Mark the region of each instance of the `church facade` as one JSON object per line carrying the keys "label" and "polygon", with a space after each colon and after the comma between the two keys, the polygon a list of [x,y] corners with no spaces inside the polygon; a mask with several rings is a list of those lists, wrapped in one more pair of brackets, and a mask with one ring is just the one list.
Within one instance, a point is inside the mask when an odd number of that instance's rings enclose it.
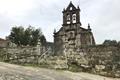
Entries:
{"label": "church facade", "polygon": [[93,45],[95,45],[95,42],[93,34],[91,31],[90,25],[88,23],[88,29],[83,28],[80,20],[80,10],[79,6],[77,7],[75,7],[72,3],[71,1],[70,3],[66,9],[63,9],[62,14],[63,12],[63,22],[62,26],[59,31],[55,32],[57,31],[54,31],[54,50],[55,54],[59,55],[70,54],[74,53],[78,51],[82,48],[86,46]]}

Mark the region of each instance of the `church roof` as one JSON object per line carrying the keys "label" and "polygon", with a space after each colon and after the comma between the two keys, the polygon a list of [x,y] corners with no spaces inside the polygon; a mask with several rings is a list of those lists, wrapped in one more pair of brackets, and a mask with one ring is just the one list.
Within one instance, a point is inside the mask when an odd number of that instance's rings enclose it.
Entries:
{"label": "church roof", "polygon": [[54,33],[55,34],[59,34],[59,32],[63,31],[63,27],[61,27],[58,32]]}
{"label": "church roof", "polygon": [[89,30],[82,27],[78,27],[81,29],[85,31],[87,31]]}
{"label": "church roof", "polygon": [[[81,32],[79,33],[90,33],[92,32],[87,29],[79,26],[78,29],[83,31]],[[54,33],[55,35],[64,35],[63,31],[64,33],[64,31],[63,27],[61,27],[58,32]],[[62,34],[61,33],[62,31]]]}

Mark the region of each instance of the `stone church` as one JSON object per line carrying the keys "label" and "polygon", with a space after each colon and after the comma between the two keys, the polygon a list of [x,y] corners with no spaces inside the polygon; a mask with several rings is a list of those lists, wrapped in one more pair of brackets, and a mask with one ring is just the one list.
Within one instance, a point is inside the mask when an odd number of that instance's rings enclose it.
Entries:
{"label": "stone church", "polygon": [[56,29],[54,32],[54,44],[55,54],[60,55],[64,55],[65,53],[70,54],[77,52],[82,48],[86,47],[84,46],[95,45],[95,42],[93,34],[91,31],[90,25],[88,23],[88,29],[83,28],[80,20],[80,10],[79,6],[77,7],[74,6],[72,2],[71,1],[66,9],[63,9],[62,14],[63,12],[63,22],[62,26],[59,31],[56,32]]}

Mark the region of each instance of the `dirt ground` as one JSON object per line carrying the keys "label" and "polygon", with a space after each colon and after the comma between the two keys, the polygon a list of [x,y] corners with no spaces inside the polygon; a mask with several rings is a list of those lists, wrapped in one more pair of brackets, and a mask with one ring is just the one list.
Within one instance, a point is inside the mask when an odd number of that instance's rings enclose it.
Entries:
{"label": "dirt ground", "polygon": [[120,78],[109,78],[97,75],[86,73],[81,72],[79,73],[74,73],[69,71],[65,71],[53,70],[41,68],[27,67],[16,65],[6,63],[0,62],[0,80],[120,80]]}

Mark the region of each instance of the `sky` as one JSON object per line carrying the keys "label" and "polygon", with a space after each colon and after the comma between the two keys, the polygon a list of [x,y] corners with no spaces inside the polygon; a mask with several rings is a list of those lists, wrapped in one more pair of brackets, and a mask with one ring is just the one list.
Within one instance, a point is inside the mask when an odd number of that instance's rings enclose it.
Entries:
{"label": "sky", "polygon": [[83,28],[87,28],[88,23],[90,23],[92,30],[93,34],[95,38],[96,43],[99,44],[103,43],[103,41],[107,39],[120,41],[120,4],[120,0],[0,0],[0,38],[4,38],[10,34],[10,31],[12,27],[17,26],[24,26],[25,28],[29,26],[30,25],[36,28],[41,28],[41,29],[47,40],[48,41],[53,42],[53,32],[55,28],[58,31],[62,26],[62,12],[63,8],[66,8],[70,2],[71,1],[76,6],[80,5],[79,6],[81,10],[80,14],[80,18],[82,25]]}

